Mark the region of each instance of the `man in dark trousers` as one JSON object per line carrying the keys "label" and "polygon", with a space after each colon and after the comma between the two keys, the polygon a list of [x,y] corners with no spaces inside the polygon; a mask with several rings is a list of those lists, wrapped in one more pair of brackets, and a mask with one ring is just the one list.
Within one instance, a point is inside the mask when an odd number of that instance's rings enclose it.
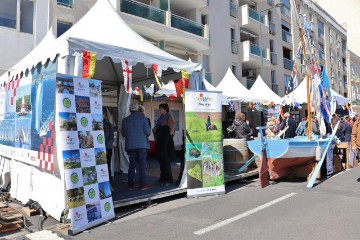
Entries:
{"label": "man in dark trousers", "polygon": [[290,117],[290,113],[288,112],[287,111],[284,115],[284,118],[280,126],[280,130],[284,130],[287,126],[288,128],[283,135],[283,138],[292,138],[296,136],[296,129],[297,129],[295,120]]}
{"label": "man in dark trousers", "polygon": [[112,151],[113,147],[114,139],[114,130],[112,124],[109,122],[108,117],[104,109],[103,114],[103,126],[105,138],[106,155],[108,168],[108,172],[110,181],[110,185],[111,191],[115,191],[114,187],[112,185],[111,166]]}

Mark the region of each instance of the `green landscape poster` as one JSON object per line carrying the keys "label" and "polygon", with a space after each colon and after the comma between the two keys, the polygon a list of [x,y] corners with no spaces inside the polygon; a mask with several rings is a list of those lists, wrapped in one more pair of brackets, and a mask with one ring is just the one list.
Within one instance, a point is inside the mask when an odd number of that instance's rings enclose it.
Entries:
{"label": "green landscape poster", "polygon": [[224,177],[223,152],[222,123],[221,113],[222,109],[221,104],[221,92],[211,92],[203,91],[185,90],[185,113],[186,135],[186,151],[185,155],[186,163],[187,185],[187,192],[188,196],[193,196],[217,194],[225,192]]}

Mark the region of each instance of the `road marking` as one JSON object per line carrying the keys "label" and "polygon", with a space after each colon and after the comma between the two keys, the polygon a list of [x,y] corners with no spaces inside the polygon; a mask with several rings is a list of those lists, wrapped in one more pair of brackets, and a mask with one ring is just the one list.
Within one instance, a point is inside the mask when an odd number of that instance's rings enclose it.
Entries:
{"label": "road marking", "polygon": [[212,231],[236,221],[251,215],[266,208],[285,200],[297,194],[298,193],[291,193],[276,199],[257,207],[238,215],[220,222],[214,224],[202,229],[195,231],[194,234],[198,235],[202,235]]}

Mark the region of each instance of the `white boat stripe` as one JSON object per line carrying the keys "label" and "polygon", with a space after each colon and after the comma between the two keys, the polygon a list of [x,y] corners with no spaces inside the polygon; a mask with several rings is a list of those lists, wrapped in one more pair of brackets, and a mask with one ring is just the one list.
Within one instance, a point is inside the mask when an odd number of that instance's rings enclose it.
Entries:
{"label": "white boat stripe", "polygon": [[202,229],[195,231],[194,234],[198,235],[202,235],[217,229],[221,227],[223,227],[231,223],[251,215],[275,204],[285,200],[297,194],[298,193],[291,193],[276,199],[257,207],[245,212],[233,217],[214,224]]}

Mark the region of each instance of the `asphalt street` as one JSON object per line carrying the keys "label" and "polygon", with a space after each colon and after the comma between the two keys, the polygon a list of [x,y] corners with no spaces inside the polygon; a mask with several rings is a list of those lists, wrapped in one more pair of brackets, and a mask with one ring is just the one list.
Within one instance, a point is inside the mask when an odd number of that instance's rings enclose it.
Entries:
{"label": "asphalt street", "polygon": [[105,224],[71,237],[73,239],[134,239],[138,240],[145,239],[149,240],[172,239],[267,239],[271,240],[288,239],[348,239],[360,239],[360,228],[358,227],[360,214],[360,197],[359,193],[360,185],[356,180],[360,175],[360,167],[334,175],[310,189],[306,188],[306,181],[286,181],[274,182],[269,186],[263,189],[259,186],[257,179],[246,182],[234,182],[226,185],[227,193],[222,195],[187,199],[184,195],[161,202],[149,208],[142,208],[138,206],[121,210],[117,213],[117,219]]}

